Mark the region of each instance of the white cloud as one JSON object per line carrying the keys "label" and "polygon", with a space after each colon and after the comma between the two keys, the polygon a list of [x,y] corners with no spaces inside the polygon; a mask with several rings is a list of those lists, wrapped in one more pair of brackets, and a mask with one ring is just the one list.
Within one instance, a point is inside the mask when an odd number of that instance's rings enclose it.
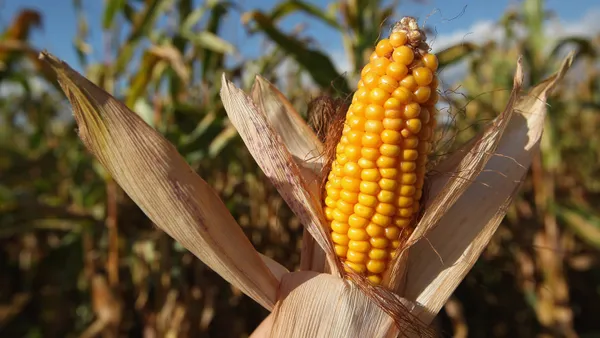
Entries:
{"label": "white cloud", "polygon": [[[504,30],[495,22],[488,20],[475,22],[470,28],[455,31],[448,34],[439,34],[430,37],[433,51],[437,52],[443,49],[461,42],[465,42],[482,43],[488,41],[500,41],[505,38]],[[574,21],[567,22],[558,20],[552,20],[548,21],[544,28],[544,32],[549,42],[553,42],[562,38],[569,36],[593,37],[600,32],[600,20],[597,19],[600,17],[600,8],[595,8],[590,10],[581,18]],[[519,36],[524,34],[523,29],[516,29],[516,34]]]}
{"label": "white cloud", "polygon": [[[499,42],[505,39],[504,29],[493,21],[486,20],[475,22],[472,26],[467,29],[458,30],[447,34],[441,34],[430,37],[433,51],[438,52],[450,46],[458,44],[462,42],[471,42],[476,44],[480,44],[490,41],[495,41]],[[544,28],[544,34],[547,38],[547,47],[549,50],[554,47],[556,41],[569,36],[589,37],[593,37],[600,33],[600,8],[595,8],[590,10],[579,19],[572,21],[563,21],[556,19],[548,21]],[[466,62],[460,62],[458,64],[445,68],[441,74],[442,80],[446,83],[454,83],[462,78],[468,70]],[[514,32],[518,36],[523,36],[525,33],[524,29],[517,27]]]}

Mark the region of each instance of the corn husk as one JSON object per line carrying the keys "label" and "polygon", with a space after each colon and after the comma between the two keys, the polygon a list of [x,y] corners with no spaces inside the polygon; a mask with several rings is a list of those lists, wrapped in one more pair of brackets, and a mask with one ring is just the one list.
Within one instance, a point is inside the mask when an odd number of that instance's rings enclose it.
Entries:
{"label": "corn husk", "polygon": [[[413,300],[422,305],[427,310],[419,314],[419,318],[427,323],[431,322],[456,288],[475,263],[497,229],[531,164],[534,155],[538,152],[547,110],[547,98],[573,62],[570,55],[563,63],[558,73],[539,84],[515,103],[514,111],[500,136],[496,141],[495,149],[478,175],[468,182],[466,189],[442,215],[432,230],[410,247],[405,288],[401,294],[408,299]],[[473,153],[489,134],[485,130],[482,135],[477,136],[439,166],[440,172],[462,172],[456,158],[463,153]],[[445,186],[449,185],[452,180],[440,175],[432,184],[432,190],[444,184],[438,180],[448,181]],[[506,111],[491,124],[493,129],[506,115]],[[443,188],[439,195],[450,193]],[[517,70],[516,80],[520,76]]]}
{"label": "corn husk", "polygon": [[313,190],[309,189],[309,185],[300,174],[300,169],[293,157],[284,143],[283,138],[271,124],[272,119],[267,119],[266,114],[259,112],[259,109],[250,97],[223,76],[221,94],[222,100],[230,120],[236,128],[255,160],[289,206],[326,254],[329,269],[341,277],[341,270],[339,261],[335,258],[332,242],[324,226],[325,219],[319,196]]}
{"label": "corn husk", "polygon": [[[268,81],[258,74],[252,88],[252,99],[256,104],[259,112],[264,113],[273,129],[281,136],[281,140],[292,156],[300,169],[300,173],[312,195],[319,196],[320,175],[324,165],[323,144],[284,95]],[[325,272],[325,252],[321,249],[308,230],[304,228],[302,239],[302,249],[300,265],[300,269],[321,272]]]}
{"label": "corn husk", "polygon": [[47,53],[42,53],[41,58],[46,61],[56,73],[59,83],[72,105],[80,137],[85,145],[129,196],[155,224],[179,242],[224,278],[266,308],[271,310],[275,302],[278,281],[270,271],[213,189],[192,170],[170,142],[149,126],[137,115],[120,102],[73,70],[65,63]]}
{"label": "corn husk", "polygon": [[[294,159],[309,190],[313,196],[319,196],[320,178],[324,164],[323,145],[314,133],[283,94],[274,86],[258,74],[251,91],[253,101],[256,103],[259,112],[264,113],[272,128],[281,136],[281,140]],[[306,227],[303,233],[300,269],[305,270],[321,272],[325,271],[326,256]]]}

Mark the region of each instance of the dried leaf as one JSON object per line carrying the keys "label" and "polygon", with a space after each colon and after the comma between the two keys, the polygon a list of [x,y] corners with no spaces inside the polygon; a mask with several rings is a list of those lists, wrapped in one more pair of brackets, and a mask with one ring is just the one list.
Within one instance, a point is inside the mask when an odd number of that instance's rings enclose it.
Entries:
{"label": "dried leaf", "polygon": [[[323,145],[316,135],[283,94],[274,86],[265,79],[257,75],[252,90],[252,97],[260,112],[264,113],[269,123],[280,136],[283,142],[299,167],[304,180],[307,184],[312,195],[319,196],[320,176],[324,164],[323,151]],[[303,235],[301,257],[301,269],[313,271],[324,272],[325,266],[325,254],[312,237],[306,231]]]}
{"label": "dried leaf", "polygon": [[184,85],[188,85],[190,80],[190,71],[184,61],[183,56],[178,49],[171,45],[166,44],[164,45],[155,45],[149,48],[147,51],[159,57],[168,61],[172,68],[177,74],[180,79]]}
{"label": "dried leaf", "polygon": [[439,221],[469,187],[481,172],[494,153],[513,114],[514,108],[523,79],[522,67],[520,58],[514,80],[512,92],[506,107],[502,114],[495,119],[484,131],[482,136],[475,141],[469,141],[470,147],[460,149],[439,166],[441,169],[435,168],[435,172],[442,173],[432,180],[430,194],[435,197],[428,203],[424,203],[425,212],[409,239],[405,248],[398,248],[402,252],[393,264],[390,275],[385,277],[384,284],[390,278],[389,285],[400,294],[403,295],[404,281],[406,274],[406,264],[411,246],[420,241],[437,225]]}
{"label": "dried leaf", "polygon": [[265,264],[269,269],[278,281],[281,281],[282,276],[283,276],[288,273],[289,273],[289,270],[285,267],[279,263],[269,257],[262,254],[259,254]]}
{"label": "dried leaf", "polygon": [[174,146],[120,102],[73,70],[65,63],[46,52],[39,56],[55,70],[59,82],[72,105],[82,141],[125,191],[154,223],[178,241],[229,282],[268,309],[273,309],[278,282],[244,234],[214,190],[196,174],[177,152]]}
{"label": "dried leaf", "polygon": [[[513,116],[505,130],[494,154],[481,172],[473,181],[452,207],[445,213],[433,230],[410,248],[406,286],[403,296],[422,305],[427,310],[419,314],[419,318],[429,324],[474,264],[496,230],[530,166],[533,156],[538,151],[546,112],[546,101],[549,94],[571,65],[572,55],[566,59],[558,73],[534,88],[516,103]],[[465,150],[476,149],[481,141],[471,142]],[[448,168],[448,163],[442,163],[441,167]],[[449,163],[457,163],[451,158]]]}
{"label": "dried leaf", "polygon": [[279,192],[288,205],[327,254],[329,265],[334,273],[339,274],[340,270],[339,261],[334,257],[333,245],[324,227],[326,223],[319,199],[310,192],[306,183],[300,174],[300,170],[285,146],[281,137],[270,125],[264,112],[260,112],[253,100],[229,81],[223,76],[222,80],[221,97],[225,108],[230,120],[236,128],[257,163]]}
{"label": "dried leaf", "polygon": [[[352,282],[326,274],[319,274],[312,272],[296,272],[283,276],[281,284],[281,296],[275,309],[271,315],[272,326],[269,337],[326,337],[330,338],[339,337],[386,337],[388,331],[394,324],[392,318],[377,305],[370,296]],[[263,332],[268,330],[263,327]]]}
{"label": "dried leaf", "polygon": [[323,146],[313,131],[298,113],[284,95],[274,86],[261,76],[257,76],[252,91],[252,98],[261,112],[264,112],[269,122],[273,128],[281,137],[284,144],[295,159],[296,163],[304,169],[309,169],[308,173],[303,171],[303,176],[306,182],[310,184],[319,180],[319,175],[322,168],[324,159],[322,158]]}

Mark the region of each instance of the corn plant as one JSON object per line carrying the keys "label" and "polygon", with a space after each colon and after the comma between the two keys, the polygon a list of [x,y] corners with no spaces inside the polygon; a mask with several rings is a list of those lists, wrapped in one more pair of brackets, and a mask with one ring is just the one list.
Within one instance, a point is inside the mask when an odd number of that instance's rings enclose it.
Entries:
{"label": "corn plant", "polygon": [[[324,254],[311,256],[311,269],[292,273],[278,263],[259,254],[245,236],[223,203],[206,182],[195,173],[167,140],[123,104],[49,53],[42,53],[41,57],[56,72],[59,83],[72,105],[81,140],[95,157],[152,221],[225,279],[272,313],[257,329],[255,336],[325,337],[409,335],[421,334],[425,329],[413,321],[428,325],[472,266],[499,224],[532,160],[542,134],[547,96],[572,62],[568,58],[559,72],[531,90],[529,94],[520,96],[524,72],[519,65],[516,70],[512,93],[503,112],[483,132],[435,168],[441,174],[431,177],[431,198],[423,205],[424,214],[406,240],[395,249],[388,278],[374,280],[338,257],[326,225],[327,216],[318,191],[311,183],[322,181],[324,157],[320,156],[322,144],[283,96],[269,85],[255,85],[251,97],[239,89],[223,75],[220,96],[229,118],[258,164],[313,238],[305,244],[303,254],[313,255],[315,242]],[[380,47],[373,62],[383,57],[406,63],[409,56],[419,52],[425,35],[411,18],[404,18],[395,32],[406,34],[409,44],[393,53],[391,48]],[[465,214],[464,210],[473,204],[479,206],[470,214]],[[415,92],[416,102],[429,102]],[[503,172],[506,176],[489,175],[489,171]],[[423,80],[419,72],[414,74],[417,84]],[[493,187],[494,193],[490,194],[487,187]]]}

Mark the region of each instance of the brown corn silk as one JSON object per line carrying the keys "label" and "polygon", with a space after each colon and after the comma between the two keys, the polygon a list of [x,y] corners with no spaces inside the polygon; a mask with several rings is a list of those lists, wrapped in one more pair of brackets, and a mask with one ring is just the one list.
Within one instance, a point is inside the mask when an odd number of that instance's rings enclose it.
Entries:
{"label": "brown corn silk", "polygon": [[[341,136],[335,148],[335,156],[325,183],[325,212],[336,253],[348,270],[366,276],[373,284],[380,284],[395,252],[409,236],[420,208],[427,159],[432,147],[432,137],[435,126],[435,104],[438,98],[437,90],[437,59],[434,54],[429,54],[424,32],[420,30],[414,18],[406,17],[394,26],[389,38],[379,41],[368,63],[361,72],[361,78],[342,126]],[[332,133],[334,137],[338,135],[338,131]]]}

